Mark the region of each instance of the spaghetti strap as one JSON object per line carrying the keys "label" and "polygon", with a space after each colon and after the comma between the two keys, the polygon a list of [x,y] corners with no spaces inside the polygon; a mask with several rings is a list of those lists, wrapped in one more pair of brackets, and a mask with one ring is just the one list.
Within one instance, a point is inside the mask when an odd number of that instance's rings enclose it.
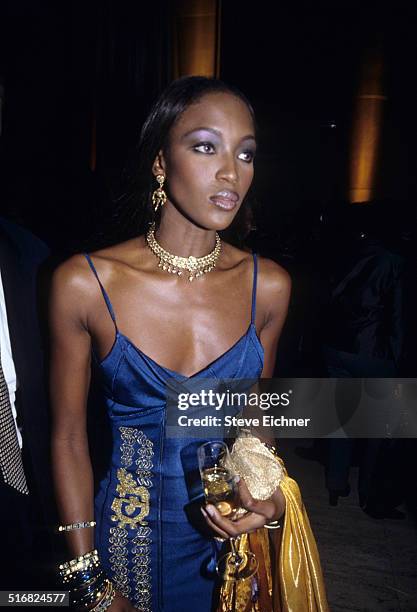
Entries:
{"label": "spaghetti strap", "polygon": [[98,274],[91,258],[88,253],[83,253],[93,273],[97,280],[99,285],[107,307],[110,315],[114,323],[117,332],[117,325],[114,311],[110,300],[99,278]]}
{"label": "spaghetti strap", "polygon": [[257,259],[257,254],[253,252],[254,270],[253,281],[252,294],[251,317],[251,324],[255,324],[256,308],[256,301],[257,279],[257,274],[258,270]]}

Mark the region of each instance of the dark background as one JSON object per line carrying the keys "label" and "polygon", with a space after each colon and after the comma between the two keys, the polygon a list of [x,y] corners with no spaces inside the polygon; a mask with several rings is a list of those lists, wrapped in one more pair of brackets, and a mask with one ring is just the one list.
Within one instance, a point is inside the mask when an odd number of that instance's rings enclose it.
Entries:
{"label": "dark background", "polygon": [[[117,191],[117,179],[152,101],[172,75],[171,27],[175,1],[156,0],[151,3],[123,0],[55,3],[38,0],[2,1],[0,28],[0,73],[5,89],[3,132],[0,142],[1,212],[33,230],[53,247],[68,253],[93,232],[98,219],[113,209],[110,194]],[[354,97],[364,50],[379,45],[383,47],[385,71],[385,112],[377,197],[388,199],[395,218],[406,208],[413,210],[416,199],[416,11],[413,3],[329,2],[291,2],[273,3],[261,0],[249,4],[228,0],[222,3],[221,36],[221,77],[241,88],[253,102],[259,122],[260,152],[257,162],[258,228],[266,240],[287,225],[288,218],[309,224],[322,209],[335,210],[347,192],[348,146]],[[91,171],[93,131],[96,135],[96,171]]]}

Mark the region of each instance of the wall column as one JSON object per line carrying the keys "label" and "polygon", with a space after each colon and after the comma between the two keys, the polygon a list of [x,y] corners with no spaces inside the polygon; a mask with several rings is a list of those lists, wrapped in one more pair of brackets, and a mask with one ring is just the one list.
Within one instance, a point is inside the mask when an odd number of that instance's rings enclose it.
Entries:
{"label": "wall column", "polygon": [[383,94],[383,70],[382,51],[378,49],[367,53],[364,62],[357,96],[355,102],[350,155],[350,169],[348,198],[351,203],[366,202],[374,198],[375,194],[377,176],[378,156],[380,147],[383,116],[383,104],[386,98]]}
{"label": "wall column", "polygon": [[173,64],[174,78],[191,75],[198,75],[210,77],[219,76],[220,38],[220,22],[221,0],[177,0],[174,18],[173,53]]}

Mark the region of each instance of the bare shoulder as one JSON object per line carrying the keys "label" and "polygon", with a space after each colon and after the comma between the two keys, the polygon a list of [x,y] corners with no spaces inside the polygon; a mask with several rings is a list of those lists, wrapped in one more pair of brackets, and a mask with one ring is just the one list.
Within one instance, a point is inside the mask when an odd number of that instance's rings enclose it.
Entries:
{"label": "bare shoulder", "polygon": [[89,306],[93,301],[96,294],[98,284],[92,272],[84,255],[78,254],[71,257],[59,265],[55,270],[52,278],[50,304],[52,316],[55,310],[64,311],[69,315],[78,315],[81,317],[86,314]]}
{"label": "bare shoulder", "polygon": [[81,291],[87,289],[91,286],[92,274],[85,256],[81,254],[76,254],[63,262],[55,269],[53,277],[53,287],[62,291]]}
{"label": "bare shoulder", "polygon": [[265,315],[265,321],[271,320],[277,315],[281,316],[283,311],[287,311],[289,299],[291,291],[291,277],[285,269],[274,261],[262,257],[258,257],[258,272],[257,295],[257,301]]}
{"label": "bare shoulder", "polygon": [[[52,299],[61,303],[66,301],[69,308],[72,304],[77,313],[83,310],[84,314],[100,300],[102,299],[99,285],[91,267],[84,254],[76,254],[65,261],[55,269],[52,281]],[[108,288],[116,278],[120,276],[120,271],[123,266],[135,266],[141,257],[142,238],[140,237],[138,237],[88,254],[102,284]]]}
{"label": "bare shoulder", "polygon": [[258,257],[258,285],[260,294],[266,293],[268,294],[287,293],[291,291],[291,278],[287,271],[281,266],[272,260],[261,257]]}
{"label": "bare shoulder", "polygon": [[[132,264],[133,261],[137,262],[139,253],[140,256],[142,238],[140,237],[102,249],[89,253],[92,262],[99,275],[101,281],[104,283],[110,278],[120,265]],[[84,254],[76,254],[61,264],[55,271],[55,281],[59,284],[62,289],[67,288],[78,291],[88,290],[97,285],[97,281]]]}
{"label": "bare shoulder", "polygon": [[99,269],[106,274],[110,274],[114,269],[121,265],[136,266],[142,261],[147,250],[144,236],[137,237],[93,252],[89,254]]}

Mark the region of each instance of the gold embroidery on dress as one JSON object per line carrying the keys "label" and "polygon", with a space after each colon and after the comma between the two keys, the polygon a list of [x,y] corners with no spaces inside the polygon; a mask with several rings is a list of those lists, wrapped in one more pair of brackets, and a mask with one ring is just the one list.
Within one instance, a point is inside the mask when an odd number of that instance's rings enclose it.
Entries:
{"label": "gold embroidery on dress", "polygon": [[[135,529],[138,524],[143,525],[147,525],[147,521],[144,520],[149,513],[149,500],[150,496],[147,488],[143,486],[138,486],[131,473],[128,473],[124,467],[117,470],[117,476],[119,483],[116,488],[120,496],[119,498],[115,498],[111,506],[116,514],[111,516],[111,521],[118,521],[118,527],[122,528],[129,524],[130,529]],[[138,509],[140,513],[132,516]]]}
{"label": "gold embroidery on dress", "polygon": [[[151,596],[151,537],[152,531],[147,525],[146,519],[150,511],[150,496],[149,489],[152,485],[153,452],[153,444],[142,431],[135,428],[119,427],[122,439],[121,450],[121,462],[123,466],[117,470],[118,484],[116,488],[118,495],[114,498],[111,508],[116,513],[110,517],[112,521],[117,522],[117,526],[110,529],[109,550],[112,554],[110,560],[116,588],[124,595],[132,600],[137,609],[141,612],[150,612]],[[128,542],[128,525],[131,530],[136,530],[136,534],[130,543],[132,556],[132,569],[129,573]],[[135,592],[132,598],[129,577],[130,572],[133,576],[133,581]],[[135,462],[136,472],[131,472],[127,470],[134,463],[135,453],[137,457]]]}
{"label": "gold embroidery on dress", "polygon": [[132,542],[133,544],[132,550],[133,558],[133,568],[132,572],[134,576],[135,588],[136,592],[134,600],[136,605],[141,612],[150,611],[151,598],[150,579],[150,548],[152,540],[150,539],[151,529],[148,527],[139,527],[136,535]]}
{"label": "gold embroidery on dress", "polygon": [[128,598],[129,598],[131,590],[128,574],[128,560],[126,543],[127,545],[127,531],[125,528],[113,527],[110,530],[109,543],[110,541],[109,552],[111,553],[110,560],[112,570],[114,574],[113,580],[118,591]]}

